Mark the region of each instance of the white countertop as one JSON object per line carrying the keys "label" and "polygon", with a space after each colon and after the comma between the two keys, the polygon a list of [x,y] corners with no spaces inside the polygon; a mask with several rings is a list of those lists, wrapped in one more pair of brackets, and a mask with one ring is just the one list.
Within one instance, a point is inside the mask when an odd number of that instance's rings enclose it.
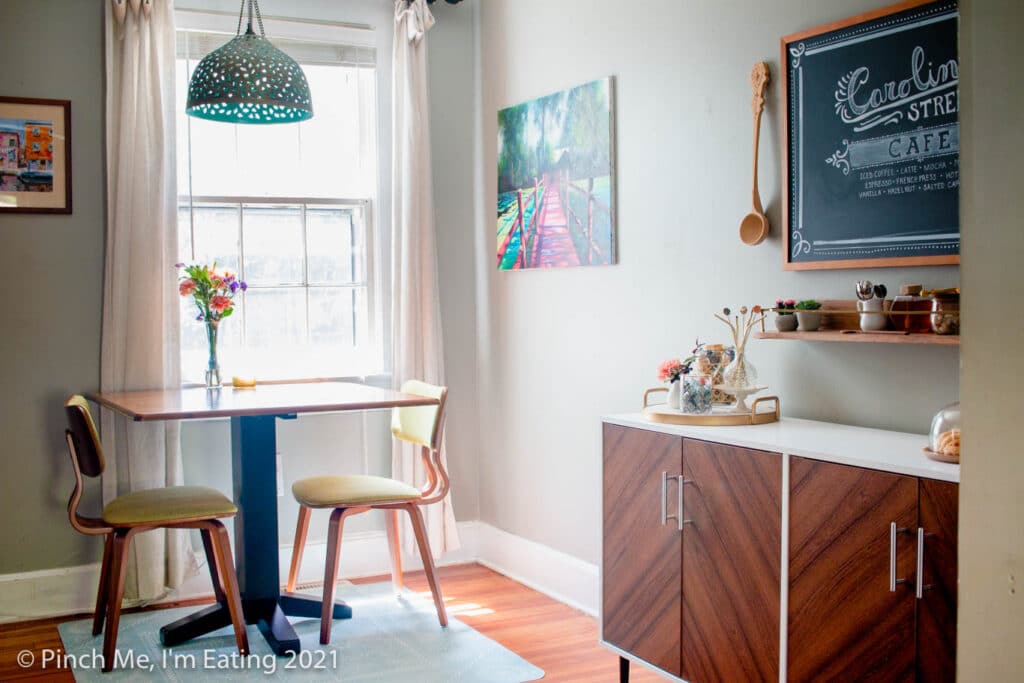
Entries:
{"label": "white countertop", "polygon": [[778,422],[763,425],[723,427],[674,425],[650,422],[639,413],[602,416],[602,422],[644,429],[686,437],[884,471],[951,482],[960,482],[960,465],[932,461],[921,450],[928,445],[928,435],[906,433],[784,417]]}

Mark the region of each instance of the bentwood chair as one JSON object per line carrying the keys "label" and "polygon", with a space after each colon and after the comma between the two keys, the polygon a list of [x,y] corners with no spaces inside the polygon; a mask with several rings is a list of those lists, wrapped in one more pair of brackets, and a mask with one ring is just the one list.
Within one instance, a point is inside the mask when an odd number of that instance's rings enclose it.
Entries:
{"label": "bentwood chair", "polygon": [[100,518],[84,517],[77,511],[83,490],[83,475],[94,478],[100,476],[105,468],[104,455],[95,425],[84,397],[75,394],[64,403],[68,424],[66,440],[76,480],[68,505],[68,515],[73,528],[86,535],[104,535],[105,543],[92,634],[96,637],[106,627],[103,646],[103,672],[111,672],[115,658],[116,641],[126,577],[127,560],[130,541],[135,534],[161,528],[200,529],[217,601],[229,611],[239,652],[246,656],[249,651],[244,618],[228,535],[220,519],[234,516],[237,512],[236,504],[216,490],[197,486],[177,486],[139,491],[117,497],[105,506]]}
{"label": "bentwood chair", "polygon": [[343,523],[347,517],[374,509],[386,510],[386,528],[393,585],[397,593],[402,589],[402,574],[399,535],[399,512],[403,510],[409,514],[441,626],[447,626],[447,616],[420,507],[441,501],[449,492],[449,478],[441,458],[441,447],[447,389],[411,379],[402,385],[401,392],[438,399],[437,405],[393,409],[391,429],[394,438],[419,446],[428,479],[422,489],[390,478],[366,475],[332,475],[312,477],[296,481],[291,489],[300,507],[287,588],[290,593],[295,591],[312,509],[332,509],[329,526],[320,633],[320,644],[328,644],[330,639],[335,586],[337,580]]}

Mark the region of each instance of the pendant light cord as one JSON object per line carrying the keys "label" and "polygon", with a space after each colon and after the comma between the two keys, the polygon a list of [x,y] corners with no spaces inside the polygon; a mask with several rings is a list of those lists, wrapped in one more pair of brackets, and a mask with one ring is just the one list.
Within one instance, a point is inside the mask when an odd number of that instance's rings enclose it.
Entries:
{"label": "pendant light cord", "polygon": [[257,0],[242,0],[240,8],[238,23],[236,29],[236,35],[241,35],[241,28],[244,16],[246,12],[246,7],[248,7],[248,31],[252,32],[253,24],[253,14],[255,13],[261,36],[266,37],[260,9]]}

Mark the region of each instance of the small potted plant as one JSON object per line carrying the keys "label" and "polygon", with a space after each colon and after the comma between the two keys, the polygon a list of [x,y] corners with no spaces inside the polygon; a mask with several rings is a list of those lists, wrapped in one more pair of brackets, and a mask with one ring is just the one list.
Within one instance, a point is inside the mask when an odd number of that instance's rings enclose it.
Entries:
{"label": "small potted plant", "polygon": [[803,300],[795,304],[795,314],[798,320],[800,330],[807,331],[814,331],[819,329],[821,321],[821,315],[820,311],[821,305],[818,301],[812,299],[808,300]]}
{"label": "small potted plant", "polygon": [[796,303],[793,299],[785,299],[787,300],[778,299],[775,304],[776,317],[774,322],[776,327],[779,332],[790,332],[797,329],[797,318],[793,315]]}

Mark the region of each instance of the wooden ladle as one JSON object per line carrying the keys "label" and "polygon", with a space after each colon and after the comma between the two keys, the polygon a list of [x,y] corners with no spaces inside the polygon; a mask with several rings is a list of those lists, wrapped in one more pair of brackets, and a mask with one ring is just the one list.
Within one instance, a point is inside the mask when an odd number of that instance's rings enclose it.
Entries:
{"label": "wooden ladle", "polygon": [[752,105],[754,116],[753,188],[752,195],[753,210],[742,219],[739,230],[741,241],[750,246],[761,244],[769,233],[769,223],[762,206],[758,188],[758,158],[760,127],[761,116],[764,108],[765,101],[764,97],[769,78],[768,64],[759,62],[754,65],[751,74],[751,84],[754,95]]}

